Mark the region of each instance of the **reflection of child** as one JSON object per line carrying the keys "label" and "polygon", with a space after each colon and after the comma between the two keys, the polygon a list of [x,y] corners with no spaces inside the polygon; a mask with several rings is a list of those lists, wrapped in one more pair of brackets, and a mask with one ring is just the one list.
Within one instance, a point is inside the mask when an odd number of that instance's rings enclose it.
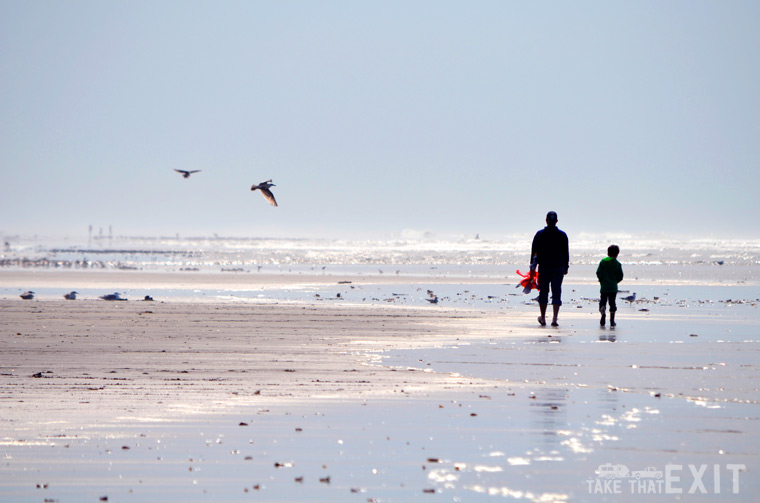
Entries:
{"label": "reflection of child", "polygon": [[601,260],[597,270],[596,274],[600,283],[600,290],[601,296],[599,305],[599,309],[601,314],[600,325],[604,327],[606,319],[606,304],[609,303],[610,311],[610,326],[615,327],[616,297],[618,290],[618,284],[623,278],[623,273],[622,266],[617,259],[619,252],[619,248],[616,244],[608,247],[608,256]]}

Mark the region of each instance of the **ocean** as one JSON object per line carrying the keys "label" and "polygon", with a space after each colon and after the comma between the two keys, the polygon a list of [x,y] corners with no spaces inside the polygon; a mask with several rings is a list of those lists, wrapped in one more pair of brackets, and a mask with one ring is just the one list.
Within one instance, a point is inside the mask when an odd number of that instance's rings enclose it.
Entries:
{"label": "ocean", "polygon": [[[180,275],[188,280],[168,288],[158,282],[155,288],[120,292],[133,298],[148,295],[157,299],[222,299],[264,302],[304,301],[369,302],[426,305],[430,289],[442,305],[488,308],[501,308],[532,301],[515,288],[520,279],[516,271],[528,270],[531,235],[516,235],[493,240],[476,238],[358,240],[221,237],[176,237],[124,236],[85,238],[4,237],[0,261],[0,271],[38,271],[43,278],[47,272],[62,271],[140,273]],[[568,302],[591,303],[598,296],[595,269],[610,243],[618,244],[626,277],[620,287],[623,293],[636,291],[639,301],[656,298],[673,303],[718,302],[756,302],[760,294],[760,240],[722,239],[699,237],[632,236],[623,234],[613,236],[571,235],[571,267],[565,282]],[[291,278],[287,288],[265,288],[257,285],[256,275],[279,275]],[[96,285],[70,285],[84,298],[107,294]],[[43,286],[37,288],[38,297],[60,298],[60,288]],[[0,297],[16,297],[24,288],[0,284]],[[209,287],[206,279],[211,275],[227,277]],[[348,278],[361,278],[362,287],[348,282]]]}

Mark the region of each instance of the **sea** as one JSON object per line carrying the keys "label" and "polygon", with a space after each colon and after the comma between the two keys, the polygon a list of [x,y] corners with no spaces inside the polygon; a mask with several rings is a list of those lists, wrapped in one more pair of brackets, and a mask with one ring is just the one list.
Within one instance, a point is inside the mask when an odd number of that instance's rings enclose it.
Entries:
{"label": "sea", "polygon": [[[4,236],[0,253],[0,272],[37,271],[40,278],[49,272],[73,271],[170,274],[190,278],[178,286],[119,292],[128,298],[199,299],[268,302],[347,302],[428,305],[437,296],[439,305],[494,309],[532,302],[517,286],[529,266],[531,234],[485,239],[478,236],[445,238],[422,235],[413,238],[369,239],[268,238],[248,237],[112,236],[51,238],[38,236]],[[594,270],[611,243],[620,245],[625,278],[621,286],[621,298],[636,292],[638,301],[670,298],[672,303],[717,302],[756,302],[760,295],[760,239],[729,239],[709,237],[676,237],[661,235],[602,235],[582,234],[571,237],[571,265],[565,284],[569,295],[563,294],[570,302],[593,302],[599,293]],[[257,283],[257,275],[278,275],[300,279],[287,287],[268,288]],[[89,285],[74,284],[70,286],[84,298],[96,298],[107,293]],[[13,298],[25,289],[19,287],[0,284],[0,297]],[[39,297],[59,298],[63,292],[43,285],[35,291]],[[204,279],[210,275],[229,276],[229,284],[217,281],[212,288]],[[361,278],[362,287],[348,282],[347,278]],[[198,277],[198,287],[193,286],[193,277]]]}

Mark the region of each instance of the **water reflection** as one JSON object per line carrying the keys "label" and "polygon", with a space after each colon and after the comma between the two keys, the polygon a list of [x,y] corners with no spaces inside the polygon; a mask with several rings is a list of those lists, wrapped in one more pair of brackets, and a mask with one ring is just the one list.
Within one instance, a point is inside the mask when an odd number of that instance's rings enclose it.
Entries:
{"label": "water reflection", "polygon": [[597,393],[597,403],[602,412],[608,414],[616,411],[620,404],[619,403],[620,392],[609,389],[599,389]]}
{"label": "water reflection", "polygon": [[535,339],[534,340],[535,343],[559,343],[563,342],[563,338],[560,336],[551,336],[551,335],[547,337],[539,337]]}
{"label": "water reflection", "polygon": [[531,420],[534,426],[534,431],[538,432],[545,440],[549,444],[558,445],[560,441],[559,437],[559,432],[567,430],[569,426],[569,422],[567,416],[567,410],[568,390],[563,388],[548,389],[542,390],[535,393],[530,404]]}
{"label": "water reflection", "polygon": [[599,341],[614,342],[616,342],[616,335],[613,331],[608,333],[604,333],[599,335]]}

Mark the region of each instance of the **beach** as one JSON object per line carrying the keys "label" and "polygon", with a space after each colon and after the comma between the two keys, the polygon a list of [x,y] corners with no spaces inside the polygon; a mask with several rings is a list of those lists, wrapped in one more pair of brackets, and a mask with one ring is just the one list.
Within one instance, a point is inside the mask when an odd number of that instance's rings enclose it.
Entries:
{"label": "beach", "polygon": [[[599,328],[589,284],[570,284],[558,328],[537,326],[537,306],[500,279],[338,275],[191,275],[132,272],[2,270],[0,278],[8,291],[27,285],[44,293],[30,302],[5,294],[0,301],[0,417],[3,466],[0,488],[3,501],[357,501],[753,501],[758,491],[760,397],[758,379],[759,319],[756,296],[725,300],[722,285],[637,285],[640,292],[659,287],[662,297],[645,296],[636,303],[621,302],[617,328]],[[72,302],[58,295],[74,283],[87,292],[130,290],[129,302],[106,302],[93,294]],[[205,294],[215,290],[298,291],[295,296]],[[156,292],[195,291],[145,302],[141,297]],[[447,293],[437,305],[425,302],[427,288]]]}
{"label": "beach", "polygon": [[760,70],[760,1],[601,2],[279,1],[17,1],[0,1],[0,179],[0,503],[445,503],[760,502],[760,169]]}

